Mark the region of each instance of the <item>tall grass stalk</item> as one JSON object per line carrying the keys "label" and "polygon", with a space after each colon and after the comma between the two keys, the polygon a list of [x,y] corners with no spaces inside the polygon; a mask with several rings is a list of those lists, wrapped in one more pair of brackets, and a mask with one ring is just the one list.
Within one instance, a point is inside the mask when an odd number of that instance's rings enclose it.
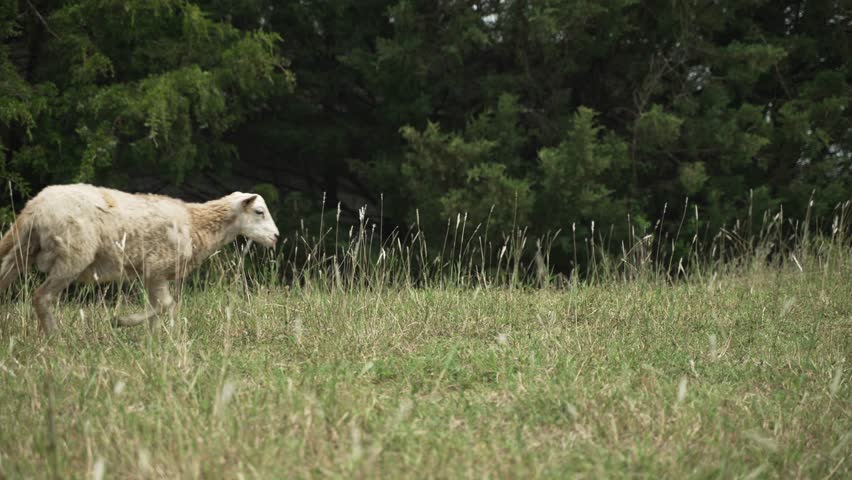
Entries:
{"label": "tall grass stalk", "polygon": [[[805,263],[829,264],[849,249],[850,201],[838,205],[829,225],[818,224],[808,208],[802,221],[790,221],[781,210],[765,213],[758,231],[752,230],[752,220],[726,225],[714,232],[701,221],[698,207],[686,200],[675,228],[670,232],[664,228],[665,214],[647,230],[641,231],[631,217],[627,218],[628,235],[617,254],[609,247],[613,230],[605,231],[595,221],[589,224],[591,235],[578,240],[576,226],[572,225],[570,243],[573,247],[565,278],[555,270],[553,249],[562,235],[562,231],[548,232],[530,239],[529,229],[517,228],[504,234],[499,242],[492,242],[489,224],[471,224],[469,217],[461,213],[450,219],[438,249],[434,250],[417,221],[406,231],[395,229],[383,236],[376,236],[376,228],[383,229],[361,210],[357,224],[348,226],[347,242],[335,240],[329,251],[323,249],[324,233],[314,235],[302,230],[273,258],[256,250],[249,254],[253,277],[258,282],[285,282],[296,288],[319,288],[326,291],[359,288],[420,287],[435,288],[506,288],[567,285],[561,278],[593,284],[644,279],[666,283],[771,266],[803,268]],[[688,223],[690,236],[684,239],[683,232]],[[585,257],[583,271],[578,253]],[[334,230],[341,229],[339,216]],[[270,262],[275,266],[274,272],[266,266]],[[581,240],[585,251],[577,250]]]}

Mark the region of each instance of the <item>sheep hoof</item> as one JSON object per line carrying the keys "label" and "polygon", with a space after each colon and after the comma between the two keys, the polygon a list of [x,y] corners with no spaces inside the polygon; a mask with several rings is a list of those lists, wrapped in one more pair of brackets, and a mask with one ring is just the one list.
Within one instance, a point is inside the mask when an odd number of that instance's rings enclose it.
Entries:
{"label": "sheep hoof", "polygon": [[130,327],[138,325],[144,321],[144,317],[142,318],[138,318],[132,315],[125,317],[115,317],[113,320],[113,327]]}

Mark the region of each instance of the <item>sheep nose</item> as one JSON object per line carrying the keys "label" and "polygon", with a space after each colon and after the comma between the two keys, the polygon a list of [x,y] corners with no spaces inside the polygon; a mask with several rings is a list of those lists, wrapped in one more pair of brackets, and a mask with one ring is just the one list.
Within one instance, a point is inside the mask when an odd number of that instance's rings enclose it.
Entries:
{"label": "sheep nose", "polygon": [[277,233],[273,235],[273,244],[277,244],[279,237],[279,233],[278,235]]}

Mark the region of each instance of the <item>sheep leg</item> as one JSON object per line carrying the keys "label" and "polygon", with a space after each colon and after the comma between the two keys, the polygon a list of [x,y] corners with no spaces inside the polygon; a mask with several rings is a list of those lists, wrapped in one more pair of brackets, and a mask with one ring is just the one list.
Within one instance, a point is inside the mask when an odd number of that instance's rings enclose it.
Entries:
{"label": "sheep leg", "polygon": [[42,329],[48,335],[56,329],[56,321],[49,308],[56,295],[68,286],[74,279],[74,277],[61,277],[49,276],[47,280],[35,290],[33,297],[33,304]]}
{"label": "sheep leg", "polygon": [[145,311],[117,318],[115,324],[123,327],[136,326],[148,320],[152,328],[156,324],[159,315],[172,309],[174,302],[168,287],[168,282],[164,281],[158,281],[146,286],[150,297],[150,308]]}
{"label": "sheep leg", "polygon": [[12,252],[4,259],[0,259],[0,293],[7,289],[20,275],[21,272],[26,271],[29,257],[25,258],[23,251],[17,247],[14,247]]}
{"label": "sheep leg", "polygon": [[8,268],[4,271],[0,272],[0,294],[9,287],[18,276],[19,270],[15,262],[11,262]]}
{"label": "sheep leg", "polygon": [[169,289],[169,285],[167,281],[162,281],[154,286],[151,290],[155,303],[155,307],[158,314],[149,319],[149,324],[152,328],[156,326],[159,320],[159,315],[167,312],[170,314],[174,310],[175,304]]}

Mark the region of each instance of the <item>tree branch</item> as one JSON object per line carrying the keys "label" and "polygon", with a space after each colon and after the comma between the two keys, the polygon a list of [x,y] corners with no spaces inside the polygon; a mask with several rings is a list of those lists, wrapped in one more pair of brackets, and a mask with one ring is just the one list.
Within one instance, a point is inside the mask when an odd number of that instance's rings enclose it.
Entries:
{"label": "tree branch", "polygon": [[29,6],[35,14],[45,28],[47,32],[57,39],[61,39],[50,27],[45,18],[43,17],[30,0],[26,0]]}

